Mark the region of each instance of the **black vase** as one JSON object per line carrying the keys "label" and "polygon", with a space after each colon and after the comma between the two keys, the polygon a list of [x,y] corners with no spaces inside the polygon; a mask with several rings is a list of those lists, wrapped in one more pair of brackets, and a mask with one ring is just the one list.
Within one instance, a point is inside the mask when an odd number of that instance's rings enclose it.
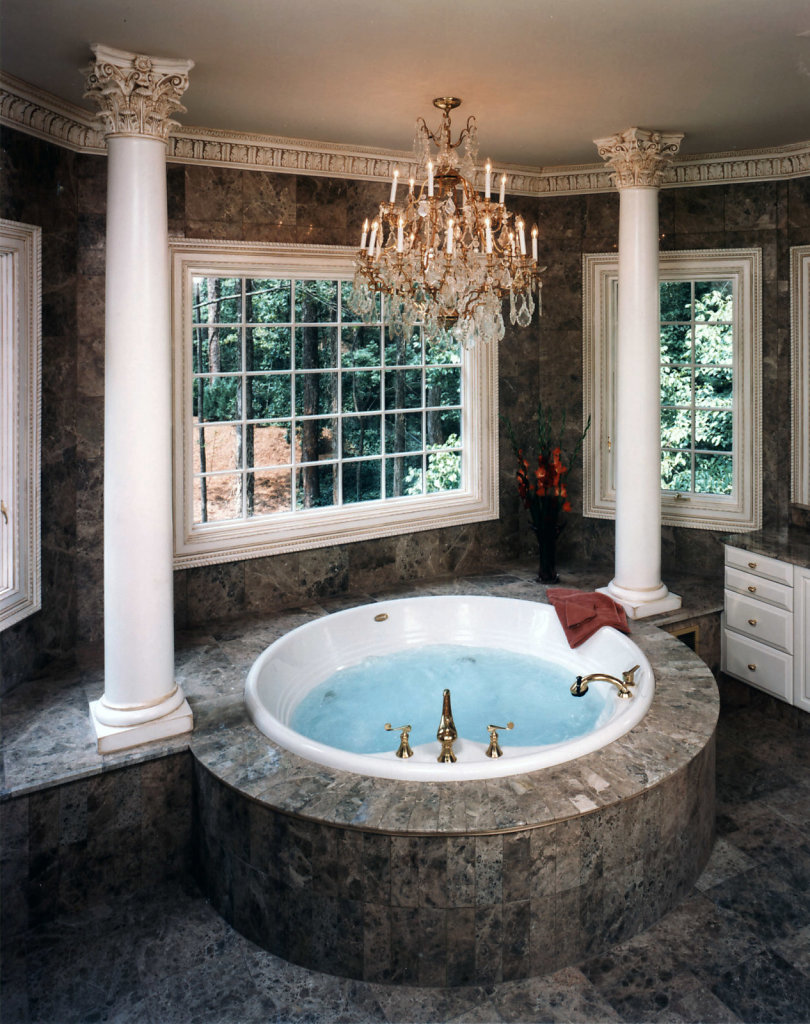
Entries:
{"label": "black vase", "polygon": [[538,581],[545,583],[556,583],[560,581],[556,569],[556,552],[557,540],[565,524],[559,522],[559,502],[555,497],[550,500],[541,503],[538,516],[531,526],[537,538],[539,550],[539,562]]}

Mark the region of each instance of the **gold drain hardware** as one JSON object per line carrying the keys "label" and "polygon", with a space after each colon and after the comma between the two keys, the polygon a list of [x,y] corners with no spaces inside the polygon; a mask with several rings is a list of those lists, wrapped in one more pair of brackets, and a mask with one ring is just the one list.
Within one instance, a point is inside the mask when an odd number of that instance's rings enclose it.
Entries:
{"label": "gold drain hardware", "polygon": [[386,621],[389,617],[387,613],[379,613],[374,616],[374,622],[382,622]]}

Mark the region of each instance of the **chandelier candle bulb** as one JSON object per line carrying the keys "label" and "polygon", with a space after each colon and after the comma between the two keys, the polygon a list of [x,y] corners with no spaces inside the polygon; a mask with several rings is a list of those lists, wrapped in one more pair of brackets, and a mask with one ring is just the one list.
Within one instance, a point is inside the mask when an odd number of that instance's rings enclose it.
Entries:
{"label": "chandelier candle bulb", "polygon": [[502,207],[505,203],[505,194],[506,174],[503,174],[501,177],[499,199],[499,203]]}
{"label": "chandelier candle bulb", "polygon": [[395,202],[398,183],[399,173],[400,173],[398,168],[394,170],[389,202],[393,204]]}
{"label": "chandelier candle bulb", "polygon": [[404,223],[403,218],[401,215],[398,220],[397,241],[397,252],[402,253],[403,251],[403,235]]}
{"label": "chandelier candle bulb", "polygon": [[492,243],[491,222],[488,217],[486,220],[486,254],[492,254]]}
{"label": "chandelier candle bulb", "polygon": [[524,223],[521,219],[518,223],[519,239],[520,250],[521,256],[526,256],[526,247],[525,236]]}
{"label": "chandelier candle bulb", "polygon": [[434,184],[433,165],[432,161],[428,161],[428,196],[433,198],[434,192]]}
{"label": "chandelier candle bulb", "polygon": [[371,234],[368,248],[368,252],[369,256],[373,256],[375,248],[376,237],[378,229],[378,224],[376,220],[372,223],[371,230]]}
{"label": "chandelier candle bulb", "polygon": [[534,262],[537,263],[538,259],[538,229],[536,225],[532,229],[532,257]]}
{"label": "chandelier candle bulb", "polygon": [[365,219],[363,226],[361,237],[360,249],[363,250],[366,248],[366,243],[368,234],[369,224],[368,219]]}
{"label": "chandelier candle bulb", "polygon": [[409,195],[413,197],[414,191],[415,180],[413,177],[409,179]]}
{"label": "chandelier candle bulb", "polygon": [[491,163],[488,161],[485,168],[485,196],[487,201],[491,200],[490,199],[491,189]]}

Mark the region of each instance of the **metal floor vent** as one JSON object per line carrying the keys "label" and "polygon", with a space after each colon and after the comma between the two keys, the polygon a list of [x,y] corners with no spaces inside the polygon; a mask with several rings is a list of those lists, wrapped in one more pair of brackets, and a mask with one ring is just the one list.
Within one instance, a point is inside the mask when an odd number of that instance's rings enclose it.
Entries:
{"label": "metal floor vent", "polygon": [[700,637],[699,627],[695,626],[690,626],[671,631],[671,634],[685,644],[693,651],[699,654],[699,635]]}

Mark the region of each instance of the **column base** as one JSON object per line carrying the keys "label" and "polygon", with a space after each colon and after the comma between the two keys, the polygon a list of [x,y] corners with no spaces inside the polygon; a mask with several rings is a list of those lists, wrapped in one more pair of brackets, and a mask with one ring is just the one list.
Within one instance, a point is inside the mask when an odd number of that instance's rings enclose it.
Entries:
{"label": "column base", "polygon": [[606,594],[623,607],[628,618],[633,619],[638,619],[679,609],[683,603],[681,597],[668,591],[664,584],[651,591],[640,590],[636,591],[616,585],[614,580],[605,587],[597,588],[596,592]]}
{"label": "column base", "polygon": [[181,735],[193,729],[193,715],[187,700],[183,699],[181,705],[164,716],[145,722],[129,726],[111,726],[98,721],[97,712],[100,701],[90,701],[90,717],[97,739],[97,749],[100,754],[107,754],[126,750],[143,744]]}

